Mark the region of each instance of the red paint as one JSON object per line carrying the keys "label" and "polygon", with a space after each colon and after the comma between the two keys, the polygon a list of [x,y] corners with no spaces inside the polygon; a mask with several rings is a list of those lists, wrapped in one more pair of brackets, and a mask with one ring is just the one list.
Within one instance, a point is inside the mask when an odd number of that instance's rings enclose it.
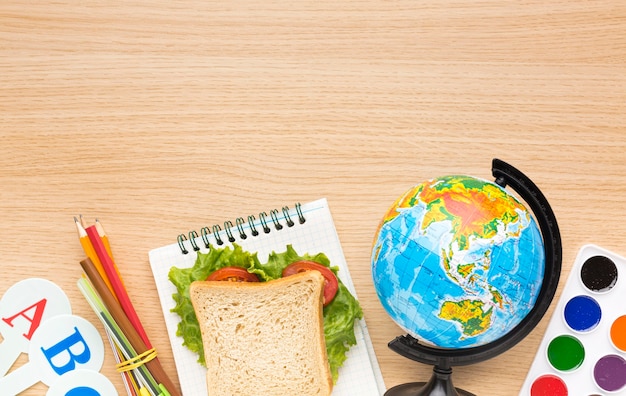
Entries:
{"label": "red paint", "polygon": [[567,396],[568,392],[567,388],[564,382],[558,377],[554,375],[544,375],[539,377],[533,382],[530,393],[531,393],[531,396]]}

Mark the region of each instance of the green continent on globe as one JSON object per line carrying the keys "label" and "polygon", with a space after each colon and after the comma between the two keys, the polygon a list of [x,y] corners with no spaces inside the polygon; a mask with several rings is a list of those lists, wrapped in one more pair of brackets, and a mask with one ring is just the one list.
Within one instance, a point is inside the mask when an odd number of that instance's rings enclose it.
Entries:
{"label": "green continent on globe", "polygon": [[443,319],[457,322],[462,326],[464,335],[469,336],[473,336],[482,333],[488,329],[491,323],[492,308],[491,307],[485,312],[483,312],[484,303],[480,300],[462,300],[460,301],[447,301],[443,303],[439,315]]}

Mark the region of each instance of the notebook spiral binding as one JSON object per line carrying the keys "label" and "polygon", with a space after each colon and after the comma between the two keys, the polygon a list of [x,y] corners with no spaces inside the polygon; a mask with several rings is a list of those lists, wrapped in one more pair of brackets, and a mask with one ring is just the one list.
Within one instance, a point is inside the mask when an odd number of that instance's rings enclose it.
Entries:
{"label": "notebook spiral binding", "polygon": [[[189,231],[188,234],[180,234],[177,238],[177,242],[182,254],[187,254],[191,251],[185,246],[188,241],[193,251],[199,251],[201,248],[197,242],[200,236],[205,248],[209,249],[211,239],[214,239],[218,246],[225,243],[221,233],[224,232],[228,242],[234,242],[238,239],[233,234],[233,230],[236,230],[240,239],[245,240],[249,236],[254,237],[259,236],[261,232],[265,234],[272,232],[272,224],[275,231],[280,231],[284,226],[293,227],[296,223],[292,220],[289,207],[285,205],[282,209],[282,219],[278,209],[272,209],[268,215],[266,212],[260,212],[258,222],[254,215],[247,216],[247,220],[242,217],[238,217],[234,223],[228,220],[223,223],[223,229],[218,223],[209,227],[204,227],[200,229],[200,234],[194,230]],[[303,214],[300,203],[296,203],[295,207],[298,223],[303,224],[306,220]],[[249,234],[245,231],[248,227]],[[284,225],[280,222],[284,220]],[[256,228],[260,226],[260,231]]]}

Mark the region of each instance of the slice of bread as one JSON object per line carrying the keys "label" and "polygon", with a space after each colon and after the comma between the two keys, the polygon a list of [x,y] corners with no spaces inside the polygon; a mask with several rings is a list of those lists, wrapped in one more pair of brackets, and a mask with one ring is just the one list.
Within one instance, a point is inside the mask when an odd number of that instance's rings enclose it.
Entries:
{"label": "slice of bread", "polygon": [[267,282],[196,281],[190,285],[190,296],[201,330],[207,369],[207,387],[209,396],[247,396],[330,395],[333,384],[328,362],[323,331],[323,316],[322,307],[324,278],[318,271],[309,271]]}

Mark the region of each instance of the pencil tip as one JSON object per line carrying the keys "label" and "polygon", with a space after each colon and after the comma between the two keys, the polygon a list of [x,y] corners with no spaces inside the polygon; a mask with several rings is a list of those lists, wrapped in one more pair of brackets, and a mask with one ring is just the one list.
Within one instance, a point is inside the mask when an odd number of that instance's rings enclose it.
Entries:
{"label": "pencil tip", "polygon": [[77,231],[78,231],[79,238],[81,238],[85,236],[86,234],[85,229],[78,218],[75,216],[74,215],[74,219]]}

